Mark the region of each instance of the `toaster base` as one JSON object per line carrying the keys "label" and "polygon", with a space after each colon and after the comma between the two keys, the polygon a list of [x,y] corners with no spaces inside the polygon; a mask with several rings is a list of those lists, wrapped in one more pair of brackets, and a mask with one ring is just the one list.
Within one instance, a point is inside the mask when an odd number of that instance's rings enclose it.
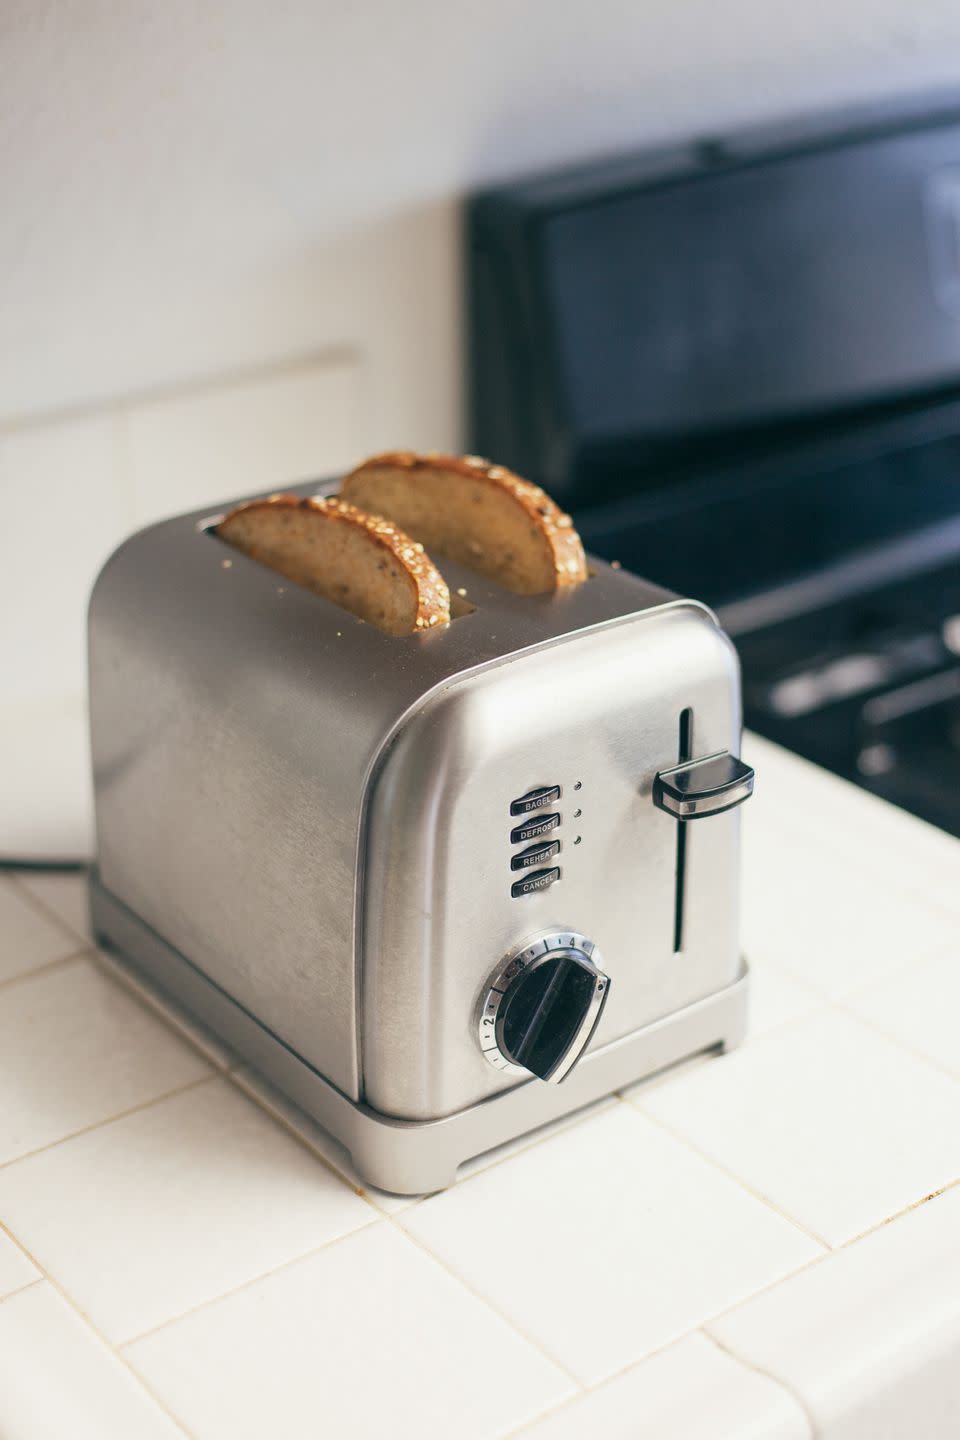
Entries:
{"label": "toaster base", "polygon": [[90,879],[91,918],[96,939],[224,1039],[346,1148],[358,1173],[372,1185],[389,1192],[411,1195],[438,1191],[454,1183],[459,1165],[475,1156],[577,1110],[610,1093],[699,1052],[734,1048],[746,1030],[748,977],[745,963],[738,979],[720,991],[588,1054],[561,1086],[530,1079],[451,1116],[431,1121],[405,1121],[385,1116],[343,1095],[104,888],[94,872]]}

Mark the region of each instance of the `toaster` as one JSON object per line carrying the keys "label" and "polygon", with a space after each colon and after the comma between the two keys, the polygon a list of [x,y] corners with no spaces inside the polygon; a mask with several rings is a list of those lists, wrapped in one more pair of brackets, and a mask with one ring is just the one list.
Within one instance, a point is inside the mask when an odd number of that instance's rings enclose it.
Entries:
{"label": "toaster", "polygon": [[89,609],[89,691],[98,858],[90,879],[94,935],[217,1033],[343,1144],[365,1180],[392,1193],[424,1193],[450,1185],[460,1163],[693,1053],[737,1044],[745,1027],[747,975],[738,947],[739,809],[753,788],[753,772],[738,759],[742,711],[737,655],[709,609],[594,559],[585,584],[545,596],[516,596],[446,560],[442,565],[459,613],[442,631],[390,637],[226,545],[214,533],[219,518],[194,513],[152,525],[120,545],[97,578]]}

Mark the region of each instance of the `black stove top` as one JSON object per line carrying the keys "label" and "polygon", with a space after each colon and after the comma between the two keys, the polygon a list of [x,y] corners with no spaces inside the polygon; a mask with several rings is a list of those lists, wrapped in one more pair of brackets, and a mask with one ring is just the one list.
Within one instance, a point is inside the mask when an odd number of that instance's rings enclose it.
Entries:
{"label": "black stove top", "polygon": [[744,671],[744,707],[749,726],[947,829],[960,834],[960,406],[950,404],[869,437],[792,451],[776,460],[692,479],[661,494],[584,509],[576,517],[589,549],[711,603],[737,644]]}
{"label": "black stove top", "polygon": [[539,479],[572,509],[588,549],[715,607],[742,656],[746,722],[755,729],[946,829],[960,835],[960,110],[856,117],[789,137],[741,137],[523,183],[476,198],[470,224],[473,447]]}

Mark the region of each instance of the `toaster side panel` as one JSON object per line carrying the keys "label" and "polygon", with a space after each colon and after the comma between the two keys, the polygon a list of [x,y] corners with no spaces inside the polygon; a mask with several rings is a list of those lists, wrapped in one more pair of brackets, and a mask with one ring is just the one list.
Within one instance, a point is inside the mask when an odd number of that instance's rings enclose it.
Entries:
{"label": "toaster side panel", "polygon": [[[736,809],[689,825],[683,862],[682,948],[677,949],[678,822],[652,804],[654,775],[678,762],[682,726],[694,757],[739,748],[741,718],[738,668],[734,650],[708,613],[693,604],[677,603],[558,641],[461,679],[425,703],[397,735],[375,780],[368,821],[363,879],[361,1068],[363,1098],[380,1113],[420,1120],[451,1114],[515,1084],[483,1059],[478,1042],[477,1011],[489,979],[507,954],[541,933],[557,928],[578,932],[595,941],[613,985],[593,1046],[617,1039],[731,984],[738,975],[739,818]],[[541,786],[561,791],[545,812],[560,817],[549,835],[561,848],[547,863],[562,873],[548,888],[516,898],[511,861],[522,847],[510,803]]]}
{"label": "toaster side panel", "polygon": [[90,702],[99,871],[103,886],[283,1042],[351,1098],[358,1098],[354,929],[356,858],[366,772],[382,738],[382,715],[355,703],[347,710],[349,678],[333,671],[306,592],[278,589],[274,575],[238,554],[225,571],[215,543],[192,533],[170,545],[161,528],[136,537],[111,559],[95,590],[90,611]]}

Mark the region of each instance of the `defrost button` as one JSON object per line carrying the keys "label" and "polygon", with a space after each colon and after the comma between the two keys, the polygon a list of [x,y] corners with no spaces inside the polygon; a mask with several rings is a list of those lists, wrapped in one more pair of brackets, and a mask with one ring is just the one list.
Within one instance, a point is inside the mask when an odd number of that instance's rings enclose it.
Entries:
{"label": "defrost button", "polygon": [[559,825],[561,817],[559,813],[548,813],[550,814],[533,816],[514,828],[511,832],[510,839],[512,844],[519,844],[534,840],[548,833]]}

